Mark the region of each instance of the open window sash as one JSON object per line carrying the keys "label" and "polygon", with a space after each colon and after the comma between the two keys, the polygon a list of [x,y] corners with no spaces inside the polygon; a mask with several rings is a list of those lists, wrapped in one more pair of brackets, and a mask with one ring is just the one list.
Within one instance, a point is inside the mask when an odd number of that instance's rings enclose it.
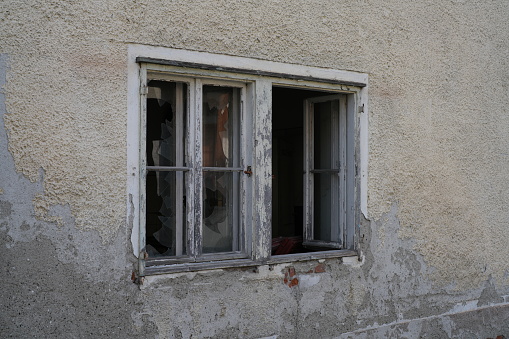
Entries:
{"label": "open window sash", "polygon": [[346,186],[347,118],[346,95],[333,95],[306,99],[304,103],[305,135],[304,177],[305,199],[304,222],[304,238],[303,247],[313,250],[342,249],[345,242],[344,236],[346,227]]}

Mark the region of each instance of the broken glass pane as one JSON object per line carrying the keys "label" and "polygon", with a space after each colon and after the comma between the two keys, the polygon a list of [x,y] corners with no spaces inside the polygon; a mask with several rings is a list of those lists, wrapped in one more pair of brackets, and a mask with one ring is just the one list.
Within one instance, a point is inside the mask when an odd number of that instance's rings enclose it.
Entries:
{"label": "broken glass pane", "polygon": [[203,91],[203,167],[228,167],[239,166],[233,163],[238,161],[238,156],[234,156],[239,146],[238,137],[239,130],[238,127],[238,89],[227,87],[209,86],[205,85]]}
{"label": "broken glass pane", "polygon": [[235,226],[239,224],[238,216],[238,198],[234,192],[238,189],[240,172],[204,172],[204,178],[203,219],[203,253],[228,252],[237,250],[238,230]]}
{"label": "broken glass pane", "polygon": [[[231,87],[224,87],[205,85],[203,89],[203,111],[202,115],[203,123],[203,167],[238,167],[240,163],[239,151],[240,147],[239,136],[239,111],[239,89]],[[203,174],[203,253],[229,252],[238,250],[239,214],[239,172],[226,172],[218,169],[214,171],[205,170]]]}
{"label": "broken glass pane", "polygon": [[[176,188],[177,176],[182,177],[182,184],[185,184],[184,179],[184,174],[181,172],[175,172],[151,171],[147,173],[146,182],[146,193],[147,197],[146,212],[146,240],[147,246],[146,250],[150,257],[159,256],[172,256],[185,254],[186,233],[183,229],[182,221],[185,220],[185,196],[182,198],[176,198]],[[176,221],[180,219],[180,223]]]}
{"label": "broken glass pane", "polygon": [[[185,207],[185,173],[181,171],[158,171],[152,168],[148,168],[146,180],[146,250],[150,257],[161,256],[178,256],[186,254]],[[187,84],[153,80],[148,82],[146,129],[146,156],[147,166],[185,167],[185,152],[186,104]]]}
{"label": "broken glass pane", "polygon": [[[180,119],[184,122],[185,118],[186,92],[186,85],[174,82],[158,81],[153,80],[148,82],[147,106],[146,157],[148,166],[182,166],[185,164],[177,164],[177,152],[184,152],[185,122],[180,127],[179,140],[177,140],[177,133],[176,126],[178,119],[177,114],[180,115]],[[181,104],[180,112],[177,112],[177,99]]]}

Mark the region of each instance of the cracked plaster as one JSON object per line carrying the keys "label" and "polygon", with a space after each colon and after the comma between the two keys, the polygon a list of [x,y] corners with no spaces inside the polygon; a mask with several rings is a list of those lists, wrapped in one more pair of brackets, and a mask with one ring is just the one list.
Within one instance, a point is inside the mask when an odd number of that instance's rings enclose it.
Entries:
{"label": "cracked plaster", "polygon": [[[155,1],[50,2],[48,1],[5,2],[0,22],[0,74],[6,76],[0,92],[0,126],[0,140],[3,152],[8,135],[8,150],[1,163],[0,200],[11,199],[1,209],[2,250],[10,253],[21,246],[29,254],[35,243],[47,252],[58,272],[71,281],[63,294],[73,299],[73,288],[96,290],[92,282],[124,279],[132,266],[126,226],[126,69],[127,45],[132,43],[179,48],[369,73],[370,96],[368,213],[371,221],[363,221],[362,262],[328,260],[335,270],[303,279],[314,283],[291,289],[281,283],[283,275],[279,269],[262,277],[237,270],[175,276],[145,288],[125,317],[132,320],[139,333],[156,331],[163,337],[252,335],[261,328],[259,335],[287,337],[322,335],[330,338],[342,331],[362,330],[369,334],[409,336],[425,333],[447,336],[473,336],[477,314],[507,323],[507,308],[475,310],[479,306],[500,303],[500,294],[508,294],[509,248],[504,241],[509,237],[508,178],[509,158],[508,69],[509,12],[507,1],[443,1],[439,2],[363,1],[266,1],[262,7],[253,2],[223,1],[197,4],[178,0],[167,6]],[[34,321],[25,313],[16,320],[50,335],[57,327],[48,327],[45,315]],[[137,293],[130,287],[114,288],[116,301],[104,304],[109,311],[124,307],[118,296]],[[26,307],[20,300],[31,292],[25,289],[16,295],[9,312]],[[45,296],[54,295],[51,304],[66,304],[60,297],[43,291],[34,301],[46,306]],[[56,286],[52,276],[33,269],[41,274],[40,286]],[[507,327],[486,324],[486,335],[496,336]],[[22,274],[16,274],[4,291],[17,291]],[[270,324],[262,319],[262,311],[280,308],[285,311],[269,314]],[[87,319],[79,304],[73,304],[79,319]],[[224,304],[221,295],[235,296]],[[301,275],[309,268],[296,265]],[[93,300],[110,297],[105,292]],[[97,269],[99,257],[106,263]],[[444,315],[451,311],[465,316]],[[79,323],[68,328],[80,329]]]}
{"label": "cracked plaster", "polygon": [[[269,1],[260,7],[248,2],[221,1],[196,5],[181,1],[164,7],[154,1],[112,1],[80,3],[34,1],[6,3],[1,32],[16,31],[15,36],[3,33],[1,53],[11,56],[5,87],[7,113],[4,118],[9,137],[9,149],[15,160],[16,170],[34,181],[42,180],[44,190],[32,200],[38,219],[61,223],[61,217],[50,212],[51,206],[68,204],[78,229],[97,230],[107,242],[126,219],[125,178],[126,42],[200,50],[286,62],[365,72],[370,73],[369,217],[376,221],[397,201],[402,228],[398,235],[417,240],[415,249],[424,255],[428,264],[436,269],[431,276],[438,285],[456,284],[457,288],[476,287],[491,274],[498,285],[506,283],[508,248],[502,243],[509,235],[505,224],[509,217],[507,175],[500,169],[509,167],[509,140],[507,108],[499,103],[508,101],[506,61],[509,57],[506,43],[508,39],[507,2],[443,2],[432,7],[424,1],[413,4],[396,1],[348,3],[331,1],[291,2]],[[44,179],[39,179],[40,168],[44,171]]]}

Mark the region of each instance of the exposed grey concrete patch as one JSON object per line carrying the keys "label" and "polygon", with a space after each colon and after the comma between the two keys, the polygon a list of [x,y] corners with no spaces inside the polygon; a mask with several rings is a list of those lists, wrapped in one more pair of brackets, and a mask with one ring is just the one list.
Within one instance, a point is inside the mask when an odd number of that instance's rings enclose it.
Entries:
{"label": "exposed grey concrete patch", "polygon": [[[282,338],[295,338],[294,331],[295,313],[298,309],[292,290],[283,284],[282,277],[275,274],[259,280],[259,273],[255,273],[250,270],[216,270],[208,274],[180,275],[172,279],[157,279],[156,283],[150,282],[142,288],[143,298],[151,312],[152,320],[156,322],[161,336],[172,338],[177,328],[181,332],[183,338],[236,337],[250,338],[271,335],[275,333],[282,334]],[[253,317],[257,318],[256,322],[252,321]]]}
{"label": "exposed grey concrete patch", "polygon": [[[49,240],[39,235],[34,241],[18,243],[15,248],[8,249],[4,246],[0,246],[0,256],[5,263],[0,268],[0,275],[9,278],[4,281],[0,294],[2,309],[0,320],[3,335],[19,338],[24,337],[51,337],[55,338],[74,337],[83,337],[126,338],[136,334],[145,337],[155,336],[156,329],[153,323],[145,318],[136,328],[131,321],[130,314],[133,310],[140,310],[142,307],[137,299],[137,287],[126,279],[118,279],[100,282],[87,281],[80,272],[77,272],[73,264],[64,264],[58,260],[57,249]],[[6,232],[1,232],[0,243],[5,241]],[[25,275],[27,271],[34,272],[29,276]]]}
{"label": "exposed grey concrete patch", "polygon": [[491,276],[486,282],[478,301],[477,306],[482,306],[492,304],[500,303],[504,302],[504,298],[497,293],[496,288],[493,282]]}
{"label": "exposed grey concrete patch", "polygon": [[[438,318],[435,318],[425,322],[424,323],[421,328],[421,330],[418,336],[420,338],[446,338],[450,336],[448,334],[444,329],[442,320]],[[409,333],[410,336],[416,333]]]}
{"label": "exposed grey concrete patch", "polygon": [[[347,299],[340,302],[347,305],[354,305],[349,310],[355,317],[355,323],[346,330],[384,324],[436,315],[444,314],[455,308],[459,304],[458,311],[464,310],[466,306],[461,306],[465,298],[475,300],[479,294],[474,290],[463,294],[453,293],[450,289],[433,287],[428,277],[430,271],[421,255],[414,250],[415,243],[410,239],[402,239],[397,236],[400,228],[397,205],[393,205],[390,212],[382,216],[380,220],[362,223],[360,244],[364,260],[358,271],[351,269],[348,275],[350,281],[356,281],[352,288],[358,290],[352,294],[357,295],[362,291],[363,296],[360,302],[351,302],[357,299]],[[335,295],[341,294],[341,290],[336,290]],[[342,268],[334,267],[340,273]],[[359,274],[358,278],[351,274]]]}
{"label": "exposed grey concrete patch", "polygon": [[30,225],[28,223],[24,222],[23,222],[20,227],[21,230],[24,231],[28,231],[30,229]]}
{"label": "exposed grey concrete patch", "polygon": [[12,211],[12,205],[10,202],[6,201],[0,201],[0,218],[6,218],[10,216]]}
{"label": "exposed grey concrete patch", "polygon": [[[53,246],[57,248],[55,254],[60,262],[73,264],[75,270],[82,273],[84,279],[91,281],[108,281],[121,277],[127,280],[132,266],[132,255],[125,251],[126,237],[125,223],[119,223],[115,228],[122,231],[114,233],[109,244],[105,246],[99,232],[95,230],[76,230],[75,225],[75,219],[71,212],[69,204],[61,205],[57,204],[48,206],[48,216],[58,216],[61,221],[61,227],[54,223],[41,221],[36,218],[32,201],[44,191],[43,182],[44,171],[40,168],[39,173],[40,180],[32,182],[22,174],[16,172],[14,160],[6,147],[0,147],[0,185],[4,190],[0,206],[0,220],[6,220],[1,225],[6,234],[2,245],[8,248],[17,248],[20,243],[30,243],[42,236],[52,240]],[[5,114],[4,96],[3,89],[0,93],[0,145],[7,145],[7,137],[3,118]],[[2,87],[5,80],[7,65],[6,55],[0,55],[0,83]],[[100,264],[108,261],[108,265]]]}
{"label": "exposed grey concrete patch", "polygon": [[394,338],[470,338],[474,339],[481,338],[494,338],[499,335],[509,336],[509,304],[505,304],[494,307],[485,307],[466,312],[451,314],[445,314],[389,324],[383,325],[377,325],[370,328],[355,331],[348,333],[344,333],[334,337],[338,339]]}

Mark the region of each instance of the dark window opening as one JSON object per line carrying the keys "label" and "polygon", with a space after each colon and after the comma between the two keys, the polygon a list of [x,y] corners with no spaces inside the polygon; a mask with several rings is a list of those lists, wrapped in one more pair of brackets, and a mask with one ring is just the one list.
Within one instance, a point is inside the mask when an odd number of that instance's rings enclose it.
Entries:
{"label": "dark window opening", "polygon": [[304,214],[304,180],[305,132],[304,103],[305,99],[332,95],[328,92],[279,87],[273,87],[272,98],[272,172],[273,176],[272,183],[272,254],[277,255],[295,253],[302,253],[320,249],[305,248],[303,244]]}

